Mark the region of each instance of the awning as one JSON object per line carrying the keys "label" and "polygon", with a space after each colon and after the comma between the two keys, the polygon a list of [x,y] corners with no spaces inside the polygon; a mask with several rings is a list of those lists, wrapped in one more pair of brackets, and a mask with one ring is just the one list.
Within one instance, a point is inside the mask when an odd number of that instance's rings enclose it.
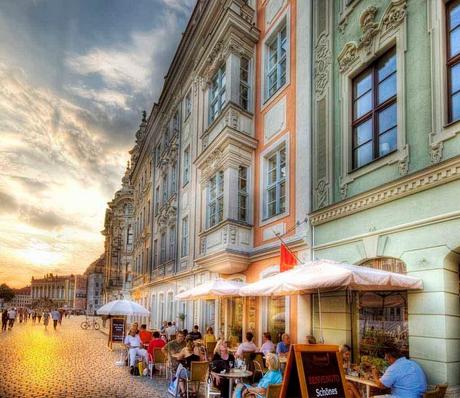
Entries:
{"label": "awning", "polygon": [[367,267],[354,265],[326,260],[315,260],[298,266],[290,270],[247,285],[240,290],[240,294],[244,296],[257,296],[286,295],[304,293],[315,293],[319,291],[325,291],[347,289],[362,291],[414,290],[423,289],[423,283],[421,279],[414,277]]}
{"label": "awning", "polygon": [[231,280],[220,279],[216,279],[195,287],[187,291],[177,294],[175,297],[176,300],[183,300],[206,299],[215,299],[219,297],[239,296],[240,289],[247,285],[245,283]]}

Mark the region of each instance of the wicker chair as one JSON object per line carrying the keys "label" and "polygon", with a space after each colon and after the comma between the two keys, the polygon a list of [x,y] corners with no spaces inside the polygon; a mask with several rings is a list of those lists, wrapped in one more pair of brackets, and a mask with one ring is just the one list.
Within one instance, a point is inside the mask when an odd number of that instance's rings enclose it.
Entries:
{"label": "wicker chair", "polygon": [[202,383],[206,385],[208,381],[209,371],[209,361],[191,361],[190,375],[186,382],[186,392],[187,398],[189,397],[189,388],[190,384],[197,386],[196,391],[198,393]]}
{"label": "wicker chair", "polygon": [[161,366],[160,373],[161,376],[161,370],[163,370],[165,375],[165,378],[167,378],[167,358],[165,354],[163,352],[161,348],[154,348],[153,351],[153,363],[155,366],[159,365]]}
{"label": "wicker chair", "polygon": [[446,395],[445,394],[448,387],[448,384],[438,384],[440,385],[436,385],[434,390],[428,391],[424,393],[423,398],[442,398]]}
{"label": "wicker chair", "polygon": [[217,344],[217,342],[207,342],[206,345],[206,349],[208,360],[211,360],[214,354],[214,351]]}
{"label": "wicker chair", "polygon": [[265,395],[256,394],[252,394],[248,395],[251,397],[258,398],[279,398],[281,390],[282,384],[272,384],[267,387]]}

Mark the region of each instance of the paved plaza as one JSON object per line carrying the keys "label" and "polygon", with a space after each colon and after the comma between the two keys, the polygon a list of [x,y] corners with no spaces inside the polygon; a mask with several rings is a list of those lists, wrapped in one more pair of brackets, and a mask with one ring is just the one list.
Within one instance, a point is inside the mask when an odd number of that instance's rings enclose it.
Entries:
{"label": "paved plaza", "polygon": [[79,326],[85,317],[74,317],[64,320],[55,332],[51,323],[46,331],[42,324],[33,325],[30,319],[27,324],[16,323],[12,331],[2,332],[0,336],[0,398],[27,397],[146,397],[163,398],[167,396],[165,378],[134,377],[129,374],[127,367],[119,367],[115,364],[119,357],[119,352],[114,348],[112,353],[107,347],[107,336],[100,331],[90,330],[85,332]]}

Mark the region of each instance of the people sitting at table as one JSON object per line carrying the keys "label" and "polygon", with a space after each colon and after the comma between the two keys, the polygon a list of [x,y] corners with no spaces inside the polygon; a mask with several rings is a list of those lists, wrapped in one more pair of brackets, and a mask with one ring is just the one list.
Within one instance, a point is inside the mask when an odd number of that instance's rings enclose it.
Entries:
{"label": "people sitting at table", "polygon": [[233,396],[233,398],[241,398],[251,396],[265,396],[266,391],[269,385],[274,384],[278,384],[282,383],[282,374],[280,370],[280,363],[277,355],[269,352],[266,356],[266,362],[268,370],[266,374],[262,378],[257,385],[252,386],[248,384],[238,384],[235,389]]}
{"label": "people sitting at table", "polygon": [[178,353],[186,346],[185,339],[185,335],[181,332],[176,333],[176,339],[169,342],[162,348],[163,353],[168,356],[170,362],[170,366],[172,373],[176,372],[178,365],[177,359],[173,356]]}
{"label": "people sitting at table", "polygon": [[263,334],[263,343],[261,347],[260,348],[260,352],[261,352],[265,355],[271,352],[271,353],[275,352],[276,348],[275,344],[272,341],[271,334],[267,332]]}
{"label": "people sitting at table", "polygon": [[406,398],[418,398],[422,397],[427,388],[427,382],[426,377],[422,369],[416,362],[405,357],[395,345],[388,344],[384,351],[385,355],[385,359],[390,365],[380,378],[379,373],[375,367],[372,368],[372,375],[379,389],[391,388],[391,396]]}
{"label": "people sitting at table", "polygon": [[246,335],[246,341],[242,342],[239,346],[237,350],[235,355],[237,359],[238,358],[243,359],[244,353],[247,352],[256,352],[258,351],[258,347],[256,345],[253,341],[254,336],[253,336],[252,332],[247,332]]}
{"label": "people sitting at table", "polygon": [[139,334],[139,326],[137,322],[135,322],[131,325],[131,329],[135,331],[136,334]]}
{"label": "people sitting at table", "polygon": [[188,337],[192,338],[192,340],[200,340],[202,339],[202,335],[200,331],[199,330],[199,326],[195,324],[192,330],[188,335]]}
{"label": "people sitting at table", "polygon": [[138,334],[136,334],[136,328],[132,326],[127,336],[125,337],[124,342],[125,345],[128,349],[129,365],[132,370],[136,364],[136,357],[140,356],[147,367],[148,361],[148,357],[147,350],[142,348],[142,344]]}
{"label": "people sitting at table", "polygon": [[282,336],[281,340],[277,345],[276,349],[276,353],[281,356],[287,356],[289,352],[290,348],[290,336],[286,333],[285,332]]}
{"label": "people sitting at table", "polygon": [[213,377],[214,384],[220,391],[222,397],[228,397],[229,381],[227,378],[223,378],[215,374],[225,370],[227,370],[233,367],[235,362],[235,358],[233,354],[229,352],[227,343],[223,340],[219,345],[219,351],[215,352],[211,364],[211,368],[214,372]]}
{"label": "people sitting at table", "polygon": [[203,340],[206,345],[209,342],[216,342],[216,338],[214,334],[213,329],[212,327],[208,327],[204,336],[203,335]]}
{"label": "people sitting at table", "polygon": [[177,332],[177,330],[175,326],[174,327],[171,321],[167,323],[167,326],[165,330],[165,333],[167,337],[168,341],[174,338]]}
{"label": "people sitting at table", "polygon": [[340,352],[342,356],[342,365],[345,372],[346,373],[348,373],[351,368],[351,348],[348,344],[343,344],[340,348]]}
{"label": "people sitting at table", "polygon": [[163,321],[162,324],[162,326],[160,328],[160,332],[161,334],[165,334],[166,332],[166,328],[168,327],[168,323],[167,321]]}
{"label": "people sitting at table", "polygon": [[146,324],[142,324],[139,331],[139,335],[140,339],[143,344],[144,345],[148,345],[150,342],[152,338],[152,332],[151,332],[147,330],[147,326]]}
{"label": "people sitting at table", "polygon": [[[174,391],[178,382],[179,388],[180,396],[185,398],[186,394],[186,380],[190,375],[191,363],[195,361],[202,361],[206,360],[205,352],[202,345],[193,341],[190,337],[186,337],[186,346],[178,353],[172,355],[176,360],[179,364],[175,374],[175,378],[172,383]],[[190,392],[193,397],[196,393],[193,386]]]}

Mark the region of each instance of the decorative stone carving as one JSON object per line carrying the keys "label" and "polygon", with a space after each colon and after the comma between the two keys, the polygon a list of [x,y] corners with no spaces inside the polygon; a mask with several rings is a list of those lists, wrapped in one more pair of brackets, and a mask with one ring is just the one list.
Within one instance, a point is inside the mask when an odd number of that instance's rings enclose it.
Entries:
{"label": "decorative stone carving", "polygon": [[200,246],[200,252],[201,254],[205,254],[206,252],[206,237],[202,237],[201,239]]}
{"label": "decorative stone carving", "polygon": [[348,183],[344,182],[340,184],[340,192],[342,200],[346,199],[348,191]]}
{"label": "decorative stone carving", "polygon": [[436,164],[440,162],[442,160],[443,154],[444,145],[443,141],[434,142],[434,138],[435,134],[431,132],[430,137],[430,156],[431,162],[432,164]]}
{"label": "decorative stone carving", "polygon": [[310,218],[312,225],[318,225],[362,211],[409,195],[460,179],[460,160],[456,158],[443,163],[410,175],[405,178],[356,196],[344,202],[339,203],[324,210],[319,210],[313,213]]}
{"label": "decorative stone carving", "polygon": [[231,108],[226,114],[225,117],[225,124],[228,126],[237,130],[239,130],[239,115],[237,111]]}
{"label": "decorative stone carving", "polygon": [[206,160],[206,164],[202,171],[202,179],[206,179],[213,175],[217,170],[220,166],[222,158],[223,152],[219,149],[217,149],[211,153]]}
{"label": "decorative stone carving", "polygon": [[402,150],[403,156],[398,162],[399,170],[400,175],[407,175],[407,174],[409,170],[409,148],[407,144]]}
{"label": "decorative stone carving", "polygon": [[392,0],[379,23],[373,21],[377,13],[377,8],[373,6],[367,8],[361,15],[360,20],[360,24],[362,35],[358,42],[352,42],[346,43],[338,57],[339,68],[340,72],[345,73],[359,58],[363,62],[367,60],[375,54],[376,50],[376,43],[380,43],[393,35],[404,21],[406,16],[406,0]]}
{"label": "decorative stone carving", "polygon": [[228,227],[224,227],[226,228],[223,228],[222,233],[222,241],[223,245],[226,245],[228,242]]}
{"label": "decorative stone carving", "polygon": [[324,31],[319,37],[317,43],[315,47],[315,65],[314,70],[315,88],[316,98],[319,99],[323,94],[329,82],[329,67],[331,63],[331,52],[329,46],[329,35]]}
{"label": "decorative stone carving", "polygon": [[236,226],[232,225],[229,226],[230,242],[232,244],[236,244],[237,242],[237,236],[238,230]]}
{"label": "decorative stone carving", "polygon": [[329,184],[325,178],[319,180],[315,189],[317,206],[319,208],[323,207],[329,204],[329,194],[328,190],[329,188]]}

